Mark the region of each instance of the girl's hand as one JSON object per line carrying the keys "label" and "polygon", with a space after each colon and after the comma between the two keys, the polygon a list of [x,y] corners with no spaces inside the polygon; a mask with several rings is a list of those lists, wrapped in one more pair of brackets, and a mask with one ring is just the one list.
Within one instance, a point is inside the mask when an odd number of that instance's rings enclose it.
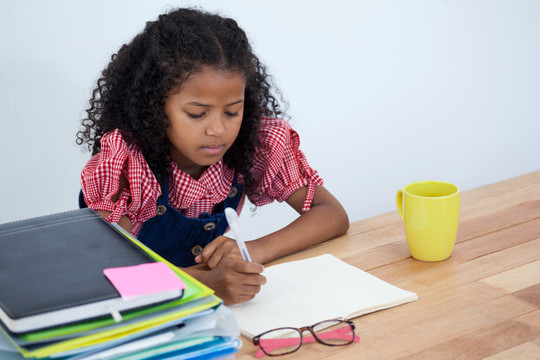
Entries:
{"label": "girl's hand", "polygon": [[224,300],[225,305],[230,305],[247,301],[253,299],[260,290],[262,285],[266,284],[266,278],[260,274],[264,269],[262,265],[256,263],[245,261],[240,256],[226,256],[220,260],[216,267],[212,269],[199,265],[184,269],[187,272],[214,290],[217,296]]}
{"label": "girl's hand", "polygon": [[237,244],[235,240],[224,236],[219,236],[206,246],[203,250],[200,255],[195,258],[195,261],[200,264],[202,263],[207,264],[208,268],[212,269],[216,268],[223,258],[227,257],[231,257],[238,258],[242,259],[240,251]]}

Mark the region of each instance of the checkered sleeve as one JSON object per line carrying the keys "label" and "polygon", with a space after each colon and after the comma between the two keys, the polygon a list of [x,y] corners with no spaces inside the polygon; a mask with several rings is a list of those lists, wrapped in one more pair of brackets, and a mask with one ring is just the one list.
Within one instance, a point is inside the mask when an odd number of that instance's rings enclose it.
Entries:
{"label": "checkered sleeve", "polygon": [[262,118],[259,135],[259,148],[253,158],[252,174],[255,179],[254,195],[250,197],[250,201],[259,206],[265,205],[276,200],[281,202],[286,200],[296,191],[307,186],[307,195],[304,202],[302,211],[309,211],[314,195],[315,185],[323,185],[323,181],[316,171],[311,168],[304,154],[300,149],[300,139],[296,131],[294,131],[286,121],[279,119]]}
{"label": "checkered sleeve", "polygon": [[[135,145],[128,145],[124,140],[117,129],[104,135],[101,140],[101,151],[90,159],[83,169],[81,176],[81,185],[85,201],[89,207],[95,210],[102,210],[112,212],[107,219],[110,222],[118,222],[123,215],[127,215],[132,223],[132,232],[136,235],[144,222],[155,215],[156,203],[161,191],[159,184],[142,155]],[[123,174],[129,183],[129,187],[119,190],[120,178]],[[112,198],[118,194],[115,202]]]}

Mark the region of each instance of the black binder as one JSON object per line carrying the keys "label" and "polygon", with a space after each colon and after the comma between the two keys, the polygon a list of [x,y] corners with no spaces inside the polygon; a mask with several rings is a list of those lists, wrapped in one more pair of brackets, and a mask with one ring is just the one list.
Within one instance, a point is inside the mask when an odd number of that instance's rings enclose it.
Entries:
{"label": "black binder", "polygon": [[175,290],[124,300],[102,272],[106,268],[137,265],[156,261],[90,208],[86,208],[35,218],[8,223],[0,225],[0,319],[9,330],[16,333],[32,331],[97,317],[109,315],[121,311],[134,309],[181,297],[183,290]]}

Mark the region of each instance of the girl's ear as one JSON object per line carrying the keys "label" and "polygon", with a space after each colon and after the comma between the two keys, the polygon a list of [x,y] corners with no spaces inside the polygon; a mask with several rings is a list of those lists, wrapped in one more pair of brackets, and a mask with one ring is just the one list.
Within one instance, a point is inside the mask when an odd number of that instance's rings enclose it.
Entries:
{"label": "girl's ear", "polygon": [[166,111],[163,111],[162,126],[165,131],[170,125],[169,119],[168,118],[165,112]]}

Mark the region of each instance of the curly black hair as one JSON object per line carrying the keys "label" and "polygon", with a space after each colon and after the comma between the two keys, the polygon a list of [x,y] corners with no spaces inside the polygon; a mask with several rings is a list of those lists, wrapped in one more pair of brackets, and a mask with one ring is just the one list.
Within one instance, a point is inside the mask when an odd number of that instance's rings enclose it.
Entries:
{"label": "curly black hair", "polygon": [[192,75],[207,67],[240,72],[246,80],[243,119],[238,137],[224,157],[225,165],[245,176],[247,187],[252,179],[249,172],[252,165],[252,156],[258,144],[257,134],[262,116],[280,117],[284,115],[279,102],[273,94],[281,94],[272,84],[265,67],[253,52],[246,35],[235,20],[192,8],[182,8],[159,16],[156,21],[146,23],[146,28],[129,43],[122,46],[102,73],[92,94],[86,118],[82,120],[82,128],[77,134],[76,144],[85,145],[93,155],[100,151],[100,139],[107,132],[118,128],[126,141],[137,144],[157,179],[162,184],[170,172],[170,147],[165,131],[169,124],[164,109],[167,94],[180,86]]}

